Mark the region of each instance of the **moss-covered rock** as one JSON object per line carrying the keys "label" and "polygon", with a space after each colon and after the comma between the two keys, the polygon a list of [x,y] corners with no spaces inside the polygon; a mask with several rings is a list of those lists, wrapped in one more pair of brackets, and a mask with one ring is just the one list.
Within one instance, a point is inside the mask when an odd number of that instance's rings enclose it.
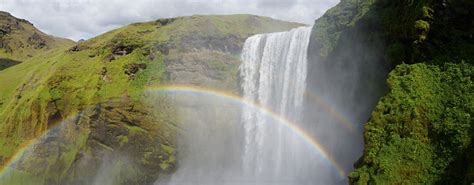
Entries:
{"label": "moss-covered rock", "polygon": [[[411,184],[415,183],[424,184],[432,184],[436,183],[447,184],[470,183],[473,179],[466,176],[469,172],[467,167],[473,164],[468,158],[473,134],[472,130],[474,107],[474,84],[472,80],[474,76],[474,66],[467,64],[448,64],[441,66],[421,64],[411,65],[403,64],[392,71],[388,80],[389,92],[379,103],[374,111],[370,120],[365,126],[365,136],[366,146],[362,163],[356,171],[351,174],[352,182],[359,184]],[[456,164],[455,160],[466,160],[464,164]]]}
{"label": "moss-covered rock", "polygon": [[[320,19],[316,21],[310,45],[311,59],[323,64],[314,65],[313,69],[321,66],[329,69],[327,74],[335,73],[340,69],[350,68],[363,73],[353,76],[345,74],[333,79],[324,79],[325,74],[309,74],[311,79],[323,79],[338,85],[345,80],[350,82],[346,86],[356,84],[355,99],[364,99],[369,96],[364,92],[381,92],[375,90],[383,86],[385,75],[370,76],[369,74],[387,74],[379,69],[374,70],[373,66],[385,65],[387,70],[393,69],[388,78],[388,91],[378,103],[365,127],[365,144],[364,155],[355,165],[356,169],[349,177],[352,184],[468,184],[473,182],[472,142],[474,122],[472,118],[473,102],[472,79],[473,73],[472,66],[474,57],[472,50],[474,42],[472,37],[474,24],[471,19],[474,6],[473,2],[464,0],[454,1],[437,1],[425,0],[421,1],[355,0],[343,0],[340,4],[330,10]],[[348,97],[339,101],[346,103],[357,101]],[[314,80],[313,86],[325,83]],[[351,110],[360,110],[357,106]]]}
{"label": "moss-covered rock", "polygon": [[[471,51],[473,46],[473,22],[467,18],[472,16],[474,5],[471,1],[397,1],[375,0],[357,1],[345,0],[325,14],[322,18],[315,23],[311,51],[314,51],[311,58],[325,62],[324,66],[330,69],[339,69],[345,66],[355,68],[364,73],[378,74],[373,71],[370,64],[382,63],[390,69],[395,68],[390,74],[388,80],[388,92],[379,102],[365,128],[365,148],[363,157],[357,162],[355,171],[349,177],[352,184],[466,184],[472,182],[472,146],[471,141],[473,136],[472,101],[473,94],[472,79],[472,62],[474,58]],[[380,86],[380,80],[385,80],[383,76],[362,76],[356,82],[362,79],[373,79],[360,84],[358,92],[372,92],[373,85]],[[344,80],[337,78],[331,81],[339,82]],[[361,93],[356,97],[364,97],[366,93]]]}

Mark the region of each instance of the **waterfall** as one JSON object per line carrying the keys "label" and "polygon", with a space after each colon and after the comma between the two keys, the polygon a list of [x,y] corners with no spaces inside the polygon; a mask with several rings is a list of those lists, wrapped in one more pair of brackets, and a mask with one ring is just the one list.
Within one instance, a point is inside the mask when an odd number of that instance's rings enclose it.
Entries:
{"label": "waterfall", "polygon": [[[341,168],[330,156],[335,153],[351,153],[336,147],[338,142],[352,137],[347,134],[346,130],[341,130],[326,110],[318,104],[313,105],[324,110],[308,108],[308,97],[310,80],[307,65],[318,61],[308,62],[308,50],[311,32],[311,27],[302,27],[285,32],[254,35],[246,40],[241,56],[242,63],[239,70],[242,98],[215,92],[187,93],[177,95],[178,114],[181,116],[183,128],[188,128],[178,140],[178,158],[180,162],[176,172],[168,179],[163,179],[156,184],[179,185],[187,184],[212,185],[233,185],[237,184],[250,185],[282,184],[288,185],[346,184],[345,175],[339,173]],[[222,120],[215,120],[216,116],[223,114]],[[314,116],[312,120],[307,120],[307,114]],[[324,138],[316,137],[328,133]],[[353,166],[349,164],[342,168]],[[323,148],[328,145],[332,148]]]}
{"label": "waterfall", "polygon": [[[241,57],[243,63],[240,68],[241,84],[244,99],[257,103],[262,106],[266,107],[278,114],[296,122],[300,121],[303,105],[303,101],[306,88],[307,64],[308,48],[310,37],[311,27],[302,27],[285,32],[255,35],[249,38],[245,43]],[[301,155],[305,153],[301,150],[304,148],[294,135],[285,131],[281,125],[273,123],[274,122],[264,115],[251,109],[244,109],[241,118],[244,127],[245,137],[243,160],[243,168],[245,173],[255,177],[272,179],[283,174],[288,174],[289,171],[301,169],[303,167],[297,161],[303,159]]]}

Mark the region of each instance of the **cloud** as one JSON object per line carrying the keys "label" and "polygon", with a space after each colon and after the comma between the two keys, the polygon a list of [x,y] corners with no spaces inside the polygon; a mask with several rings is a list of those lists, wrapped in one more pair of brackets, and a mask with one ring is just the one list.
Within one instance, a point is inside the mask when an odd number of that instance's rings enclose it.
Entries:
{"label": "cloud", "polygon": [[69,38],[75,40],[90,38],[115,28],[136,22],[148,21],[157,19],[198,14],[253,14],[272,17],[277,19],[312,24],[316,18],[320,17],[325,11],[339,2],[339,0],[131,0],[22,0],[0,0],[0,10],[9,12],[20,18],[27,19],[44,32],[57,36]]}

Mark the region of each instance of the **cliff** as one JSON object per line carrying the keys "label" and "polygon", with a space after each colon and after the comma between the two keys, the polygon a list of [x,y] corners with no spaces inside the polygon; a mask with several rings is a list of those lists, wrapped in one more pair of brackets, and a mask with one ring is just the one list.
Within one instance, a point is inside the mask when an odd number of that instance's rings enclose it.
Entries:
{"label": "cliff", "polygon": [[[359,119],[358,124],[364,124],[364,139],[365,143],[363,155],[355,165],[356,170],[349,175],[351,184],[468,184],[473,181],[472,143],[474,122],[472,116],[474,110],[472,81],[473,73],[473,23],[471,19],[474,5],[471,1],[396,1],[374,0],[358,1],[344,0],[315,23],[312,42],[312,60],[335,69],[333,73],[342,68],[350,68],[357,71],[354,76],[342,75],[331,80],[348,85],[357,84],[354,91],[355,97],[340,100],[352,105],[351,110],[360,110],[354,102],[356,98],[375,100],[382,95],[371,115],[363,113],[367,117]],[[391,71],[387,79],[385,70]]]}

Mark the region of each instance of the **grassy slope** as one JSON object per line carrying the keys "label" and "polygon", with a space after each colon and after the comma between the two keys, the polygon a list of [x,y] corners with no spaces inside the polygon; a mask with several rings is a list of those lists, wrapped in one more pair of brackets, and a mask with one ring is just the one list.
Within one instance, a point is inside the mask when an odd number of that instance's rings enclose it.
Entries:
{"label": "grassy slope", "polygon": [[[232,16],[203,16],[181,17],[173,19],[163,19],[151,22],[133,24],[110,32],[78,44],[69,50],[55,50],[44,53],[27,60],[23,63],[0,72],[0,82],[2,89],[0,93],[0,164],[5,164],[21,146],[27,144],[29,140],[37,137],[62,120],[80,111],[114,99],[128,99],[125,104],[129,107],[142,107],[142,92],[147,85],[166,83],[164,58],[170,53],[183,53],[188,52],[199,46],[190,41],[202,38],[236,38],[236,43],[229,42],[223,44],[236,44],[241,47],[246,37],[259,33],[288,30],[301,25],[266,18],[248,15],[234,15]],[[135,126],[124,126],[129,133],[155,129],[163,140],[170,139],[173,135],[162,130],[167,125],[172,124],[176,118],[168,118],[174,114],[165,109],[166,105],[158,105],[158,117],[164,118],[149,122],[147,118],[140,118],[132,112],[117,110],[124,113],[131,119],[137,119],[143,125]],[[210,65],[226,74],[227,68],[219,67],[219,61],[209,61]],[[122,142],[134,144],[133,137],[129,136],[117,137]],[[164,161],[159,165],[167,168],[173,160]],[[142,64],[146,65],[145,69],[133,70],[133,66],[138,66]],[[74,157],[68,157],[64,163],[69,164],[73,161]],[[228,54],[220,53],[227,57],[218,57],[224,59],[234,56]],[[160,129],[153,126],[158,120]],[[206,45],[202,45],[206,49],[213,49]],[[116,53],[126,51],[126,55]],[[134,71],[128,75],[126,71]],[[147,144],[141,143],[136,146]],[[52,171],[47,173],[56,173]]]}
{"label": "grassy slope", "polygon": [[[394,67],[388,78],[388,92],[379,102],[365,128],[365,148],[364,155],[356,165],[356,171],[350,174],[351,183],[358,184],[467,184],[473,181],[473,157],[472,143],[474,123],[473,116],[473,59],[473,24],[471,20],[473,5],[472,1],[448,1],[444,6],[442,2],[428,1],[396,1],[374,0],[359,1],[345,0],[315,23],[313,39],[320,43],[312,46],[318,57],[325,59],[341,53],[337,48],[355,38],[361,48],[372,39],[382,40],[384,44],[378,52],[383,55],[382,61]],[[355,58],[364,58],[365,53]]]}

